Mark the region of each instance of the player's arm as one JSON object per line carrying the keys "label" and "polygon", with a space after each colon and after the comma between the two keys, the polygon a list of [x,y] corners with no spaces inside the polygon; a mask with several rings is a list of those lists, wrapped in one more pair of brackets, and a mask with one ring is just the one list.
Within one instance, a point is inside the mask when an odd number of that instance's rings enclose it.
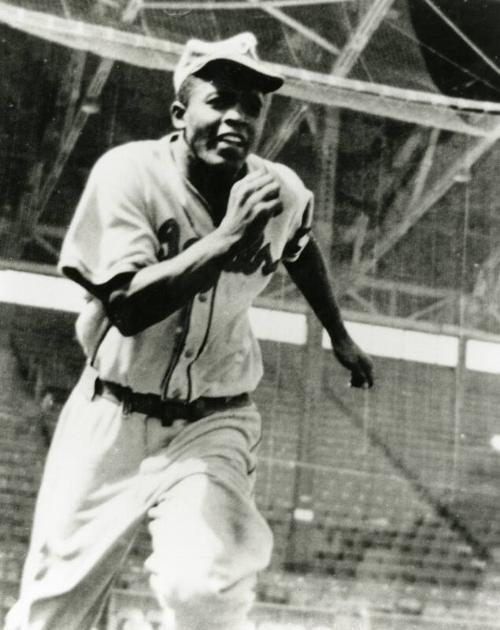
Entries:
{"label": "player's arm", "polygon": [[81,284],[101,301],[110,320],[124,336],[132,336],[167,317],[186,304],[194,295],[210,288],[216,281],[231,242],[215,232],[198,241],[177,256],[143,268],[136,272],[125,272],[114,277],[104,285],[94,286],[86,284],[79,273],[73,269],[64,269],[65,275]]}
{"label": "player's arm", "polygon": [[217,229],[174,257],[143,268],[133,274],[126,274],[113,280],[100,294],[109,317],[124,336],[131,336],[164,319],[184,306],[199,292],[209,289],[216,281],[228,258],[254,240],[262,231],[270,217],[280,211],[279,186],[272,177],[264,171],[255,171],[236,183],[232,188],[225,217]]}
{"label": "player's arm", "polygon": [[323,256],[317,243],[312,236],[295,262],[285,262],[285,266],[290,276],[311,307],[330,337],[334,353],[341,364],[351,372],[351,385],[355,387],[371,387],[373,383],[373,365],[371,359],[354,342],[346,329],[333,291],[332,284]]}

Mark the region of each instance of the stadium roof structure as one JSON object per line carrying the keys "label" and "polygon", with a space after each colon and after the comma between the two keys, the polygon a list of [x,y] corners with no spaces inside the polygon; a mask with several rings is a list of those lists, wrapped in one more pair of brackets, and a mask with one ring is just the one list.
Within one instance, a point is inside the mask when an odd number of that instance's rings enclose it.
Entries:
{"label": "stadium roof structure", "polygon": [[[499,162],[500,112],[499,50],[500,2],[484,0],[476,12],[463,0],[0,0],[0,22],[5,25],[3,41],[7,51],[3,83],[10,109],[0,125],[3,137],[11,140],[3,155],[15,163],[16,183],[9,181],[3,196],[2,224],[11,241],[2,247],[2,257],[53,264],[85,173],[97,155],[112,145],[146,134],[159,134],[173,90],[163,74],[172,72],[187,38],[221,39],[246,29],[257,33],[260,56],[287,78],[284,88],[270,100],[267,120],[260,131],[259,152],[265,156],[292,164],[317,195],[317,233],[332,261],[345,306],[377,315],[455,323],[500,332],[496,272],[500,262],[498,210],[500,197],[495,172]],[[280,277],[269,287],[268,300],[295,305],[294,287]],[[21,104],[31,99],[26,116],[38,118],[37,130],[25,125]],[[44,105],[28,92],[32,83]],[[30,147],[21,160],[19,146]]]}

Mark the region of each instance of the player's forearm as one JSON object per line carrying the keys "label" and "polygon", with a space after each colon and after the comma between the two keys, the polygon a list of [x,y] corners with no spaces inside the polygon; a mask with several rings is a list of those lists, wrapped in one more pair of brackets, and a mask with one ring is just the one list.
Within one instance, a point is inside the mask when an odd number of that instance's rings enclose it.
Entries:
{"label": "player's forearm", "polygon": [[323,256],[316,241],[312,237],[296,262],[284,264],[290,276],[311,307],[330,337],[334,346],[351,339],[346,329],[333,291],[332,284]]}
{"label": "player's forearm", "polygon": [[108,306],[108,312],[113,322],[124,335],[131,336],[164,319],[186,305],[197,293],[207,290],[216,283],[226,255],[233,244],[231,240],[221,235],[216,231],[192,245],[175,257],[144,268],[138,271],[124,290],[118,290],[111,295]]}

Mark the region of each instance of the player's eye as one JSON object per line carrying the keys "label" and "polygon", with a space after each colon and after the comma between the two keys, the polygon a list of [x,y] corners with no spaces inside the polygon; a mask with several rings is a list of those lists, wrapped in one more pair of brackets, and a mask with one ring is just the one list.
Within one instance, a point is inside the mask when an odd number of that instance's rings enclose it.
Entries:
{"label": "player's eye", "polygon": [[233,104],[234,98],[231,100],[230,95],[226,94],[216,94],[209,98],[207,102],[211,106],[215,109],[224,109],[229,107]]}
{"label": "player's eye", "polygon": [[255,95],[251,95],[248,99],[244,104],[246,110],[249,115],[255,118],[259,116],[262,111],[263,107],[263,100],[261,96]]}

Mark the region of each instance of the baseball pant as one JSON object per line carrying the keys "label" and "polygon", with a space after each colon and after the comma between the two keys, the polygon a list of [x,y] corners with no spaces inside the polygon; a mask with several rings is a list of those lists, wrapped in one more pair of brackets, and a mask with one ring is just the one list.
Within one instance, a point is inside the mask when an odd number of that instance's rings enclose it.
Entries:
{"label": "baseball pant", "polygon": [[49,453],[36,507],[30,549],[25,563],[19,598],[7,617],[6,630],[89,630],[99,615],[122,561],[129,550],[140,522],[147,514],[152,542],[152,552],[145,565],[150,574],[150,583],[164,612],[167,630],[238,630],[244,627],[252,602],[256,573],[269,563],[273,534],[256,508],[253,498],[255,451],[260,438],[260,417],[254,405],[213,414],[185,427],[180,420],[171,427],[162,427],[160,420],[135,413],[125,413],[121,405],[107,399],[93,396],[93,381],[86,371],[61,413]]}

